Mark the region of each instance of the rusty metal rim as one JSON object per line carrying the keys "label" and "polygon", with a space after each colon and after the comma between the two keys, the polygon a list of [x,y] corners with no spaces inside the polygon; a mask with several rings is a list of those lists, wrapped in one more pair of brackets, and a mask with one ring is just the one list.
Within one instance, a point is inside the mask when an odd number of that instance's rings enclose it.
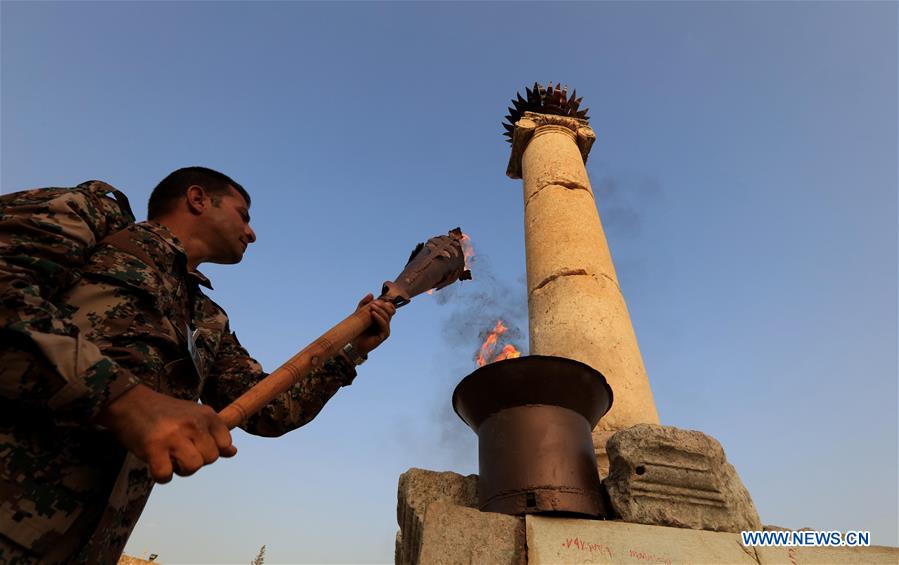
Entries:
{"label": "rusty metal rim", "polygon": [[[482,423],[493,414],[512,407],[530,405],[552,405],[570,409],[582,415],[593,428],[612,406],[613,394],[605,378],[600,372],[585,364],[572,359],[552,356],[531,355],[491,363],[474,371],[463,379],[454,390],[452,401],[454,410],[460,418],[476,432]],[[462,395],[467,399],[466,406],[459,406]]]}

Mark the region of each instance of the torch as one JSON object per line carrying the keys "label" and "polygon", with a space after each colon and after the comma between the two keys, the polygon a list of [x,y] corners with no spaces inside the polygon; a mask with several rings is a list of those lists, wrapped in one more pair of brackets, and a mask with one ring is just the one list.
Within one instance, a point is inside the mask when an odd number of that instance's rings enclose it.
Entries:
{"label": "torch", "polygon": [[[288,390],[327,360],[337,354],[343,346],[363,333],[371,324],[370,307],[362,307],[326,332],[218,413],[230,429],[236,427],[279,395]],[[416,246],[405,267],[396,280],[384,282],[379,299],[389,301],[399,308],[408,304],[413,297],[432,289],[440,289],[458,280],[471,279],[471,273],[466,268],[462,246],[463,235],[460,228],[455,228],[446,235],[434,237]]]}

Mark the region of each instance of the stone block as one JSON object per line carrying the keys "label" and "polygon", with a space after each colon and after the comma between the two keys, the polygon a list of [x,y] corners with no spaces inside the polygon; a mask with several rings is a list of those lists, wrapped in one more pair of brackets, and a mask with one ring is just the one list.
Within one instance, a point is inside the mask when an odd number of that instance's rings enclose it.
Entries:
{"label": "stone block", "polygon": [[600,564],[624,564],[631,563],[672,565],[677,564],[789,565],[894,564],[899,563],[899,548],[882,546],[854,547],[744,547],[739,534],[636,524],[617,521],[604,521],[560,518],[529,515],[525,518],[529,565],[593,563]]}
{"label": "stone block", "polygon": [[871,546],[867,547],[756,547],[752,548],[756,553],[759,565],[846,565],[863,563],[872,565],[881,564],[887,564],[896,565],[899,561],[899,548],[880,546]]}
{"label": "stone block", "polygon": [[524,518],[480,511],[476,509],[457,505],[445,500],[438,500],[430,504],[427,509],[421,535],[419,563],[423,565],[455,565],[480,564],[503,565],[524,565],[527,561],[525,542]]}
{"label": "stone block", "polygon": [[626,522],[727,532],[763,529],[758,514],[749,494],[732,465],[728,463],[720,443],[703,433],[664,426],[641,424],[613,434],[607,445],[610,468],[605,483],[615,513]]}
{"label": "stone block", "polygon": [[607,477],[609,473],[609,462],[608,455],[606,451],[606,446],[608,441],[615,432],[611,430],[603,430],[598,427],[592,431],[592,437],[594,452],[596,458],[599,475],[601,479]]}
{"label": "stone block", "polygon": [[705,564],[758,565],[751,548],[743,548],[737,534],[715,532],[626,523],[622,522],[545,517],[529,515],[525,518],[528,553],[528,565],[569,564],[587,563],[609,564]]}
{"label": "stone block", "polygon": [[477,507],[477,475],[464,476],[451,472],[438,472],[413,468],[400,475],[398,490],[397,519],[401,530],[397,535],[395,558],[397,564],[404,565],[419,563],[423,527],[426,511],[431,503],[441,500],[464,507]]}

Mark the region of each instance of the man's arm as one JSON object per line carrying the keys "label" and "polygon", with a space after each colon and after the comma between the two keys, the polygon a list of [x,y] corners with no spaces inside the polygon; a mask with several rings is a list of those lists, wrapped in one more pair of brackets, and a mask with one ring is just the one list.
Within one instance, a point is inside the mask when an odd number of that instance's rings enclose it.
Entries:
{"label": "man's arm", "polygon": [[[260,412],[252,416],[240,427],[251,434],[268,437],[280,436],[309,422],[318,414],[326,403],[341,387],[351,384],[356,375],[353,365],[340,355],[325,362],[321,368],[315,371],[264,407]],[[235,335],[227,326],[214,364],[209,371],[201,398],[203,402],[218,412],[266,376],[261,366],[239,343]]]}
{"label": "man's arm", "polygon": [[[313,371],[290,389],[276,398],[241,426],[245,430],[256,435],[271,437],[279,436],[311,421],[340,387],[350,385],[357,374],[353,362],[344,355],[340,354],[325,362],[321,368]],[[266,376],[258,362],[249,356],[225,323],[225,330],[215,363],[204,388],[202,400],[219,411],[229,404]],[[376,301],[369,306],[372,322],[369,330],[355,340],[353,344],[356,351],[365,356],[389,337],[391,319],[396,310],[391,303]],[[357,308],[361,309],[372,303],[373,297],[369,294],[360,301]],[[223,312],[210,301],[210,305],[217,307],[217,314],[224,316]]]}

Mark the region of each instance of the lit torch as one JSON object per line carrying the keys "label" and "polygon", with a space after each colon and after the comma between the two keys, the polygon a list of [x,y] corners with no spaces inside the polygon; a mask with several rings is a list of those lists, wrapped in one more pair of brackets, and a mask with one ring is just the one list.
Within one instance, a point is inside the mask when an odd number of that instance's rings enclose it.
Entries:
{"label": "lit torch", "polygon": [[463,253],[464,262],[465,270],[471,272],[471,266],[475,256],[472,243],[470,237],[466,234],[463,233],[460,241]]}
{"label": "lit torch", "polygon": [[[459,242],[461,246],[463,257],[463,272],[468,273],[464,276],[469,280],[472,279],[471,271],[471,267],[474,256],[474,252],[470,237],[466,234],[460,232]],[[433,295],[435,289],[426,290],[426,294]]]}
{"label": "lit torch", "polygon": [[[326,360],[338,354],[343,346],[362,334],[372,323],[371,305],[357,310],[306,347],[223,409],[219,415],[229,428],[234,428],[261,409],[272,400],[305,378],[314,370],[321,367]],[[396,280],[384,282],[379,300],[390,301],[398,308],[410,302],[412,298],[430,289],[438,290],[459,280],[471,279],[471,275],[464,265],[462,243],[464,236],[458,227],[443,236],[437,236],[417,245],[408,260],[405,267]]]}

